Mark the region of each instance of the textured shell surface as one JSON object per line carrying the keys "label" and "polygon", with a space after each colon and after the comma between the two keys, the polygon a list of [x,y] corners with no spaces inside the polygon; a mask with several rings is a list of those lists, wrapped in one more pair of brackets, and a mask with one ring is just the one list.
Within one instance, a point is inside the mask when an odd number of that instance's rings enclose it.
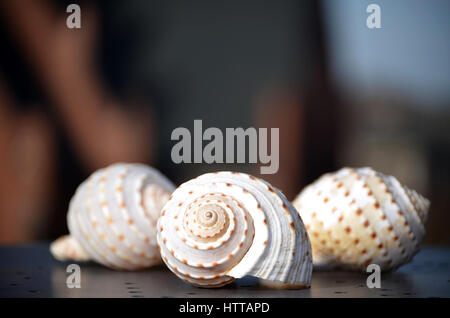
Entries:
{"label": "textured shell surface", "polygon": [[414,191],[400,184],[396,178],[377,172],[370,168],[344,168],[336,172],[326,174],[305,188],[296,198],[293,203],[306,225],[311,241],[314,265],[337,265],[344,268],[365,270],[368,264],[377,264],[385,271],[394,269],[409,261],[417,252],[425,234],[424,225],[428,216],[429,201]]}
{"label": "textured shell surface", "polygon": [[261,179],[243,173],[231,172],[216,172],[202,175],[183,184],[175,190],[164,207],[159,221],[157,238],[163,260],[173,273],[185,281],[200,287],[220,287],[246,275],[254,276],[262,279],[291,285],[296,289],[310,286],[312,267],[311,248],[307,232],[298,213],[280,191]]}
{"label": "textured shell surface", "polygon": [[70,202],[67,218],[70,236],[60,238],[51,245],[51,250],[56,259],[73,259],[84,253],[89,259],[114,269],[133,270],[152,266],[161,262],[156,240],[156,224],[162,208],[175,188],[173,184],[157,170],[142,164],[117,163],[96,171],[78,187]]}
{"label": "textured shell surface", "polygon": [[52,255],[57,259],[61,261],[73,260],[74,261],[86,261],[90,260],[90,257],[77,241],[70,235],[64,235],[53,242],[50,247]]}

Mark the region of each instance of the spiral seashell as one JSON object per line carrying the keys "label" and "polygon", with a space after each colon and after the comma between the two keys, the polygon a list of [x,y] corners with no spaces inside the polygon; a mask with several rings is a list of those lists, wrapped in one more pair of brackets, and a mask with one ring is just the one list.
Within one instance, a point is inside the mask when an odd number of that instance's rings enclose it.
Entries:
{"label": "spiral seashell", "polygon": [[59,239],[52,243],[50,249],[55,258],[62,260],[93,260],[110,268],[132,270],[151,266],[160,263],[160,258],[156,240],[156,224],[162,207],[167,201],[175,186],[164,176],[153,168],[140,164],[130,164],[118,163],[95,172],[79,186],[71,200],[67,217],[70,234]]}
{"label": "spiral seashell", "polygon": [[185,281],[200,287],[220,287],[246,275],[254,276],[266,280],[284,283],[291,287],[298,288],[309,287],[312,269],[311,250],[309,239],[300,217],[291,204],[280,191],[264,181],[243,173],[229,172],[217,172],[205,174],[189,181],[177,188],[163,209],[158,224],[157,238],[163,260],[173,273]]}
{"label": "spiral seashell", "polygon": [[383,271],[392,270],[410,261],[417,252],[425,234],[424,225],[426,221],[430,202],[414,191],[400,184],[396,178],[375,171],[370,168],[362,168],[356,169],[344,168],[336,172],[325,174],[302,191],[293,202],[306,225],[311,240],[314,265],[337,265],[344,268],[365,270],[368,264],[378,264]]}

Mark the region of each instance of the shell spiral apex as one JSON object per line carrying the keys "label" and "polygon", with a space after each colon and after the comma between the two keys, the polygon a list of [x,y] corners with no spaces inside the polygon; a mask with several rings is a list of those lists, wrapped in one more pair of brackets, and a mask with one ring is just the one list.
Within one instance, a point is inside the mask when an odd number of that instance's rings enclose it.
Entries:
{"label": "shell spiral apex", "polygon": [[430,202],[414,191],[400,184],[396,178],[377,172],[370,168],[344,168],[336,172],[325,174],[302,191],[296,198],[293,203],[306,225],[312,242],[314,265],[336,265],[344,268],[365,270],[368,264],[377,264],[385,271],[394,269],[410,261],[417,252],[425,234],[425,223],[427,219]]}
{"label": "shell spiral apex", "polygon": [[175,186],[164,176],[153,168],[140,164],[132,164],[118,163],[99,170],[95,172],[79,186],[70,202],[67,218],[70,235],[64,236],[52,243],[50,249],[55,258],[62,260],[93,260],[111,268],[131,270],[148,267],[160,263],[160,258],[156,241],[156,224],[162,207],[167,201]]}
{"label": "shell spiral apex", "polygon": [[293,285],[298,288],[309,287],[312,269],[311,249],[309,239],[300,217],[297,212],[281,192],[264,181],[243,173],[231,172],[217,172],[202,175],[183,184],[175,190],[164,207],[157,228],[157,238],[163,260],[173,273],[185,281],[200,287],[220,287],[246,275],[250,275],[266,280]]}

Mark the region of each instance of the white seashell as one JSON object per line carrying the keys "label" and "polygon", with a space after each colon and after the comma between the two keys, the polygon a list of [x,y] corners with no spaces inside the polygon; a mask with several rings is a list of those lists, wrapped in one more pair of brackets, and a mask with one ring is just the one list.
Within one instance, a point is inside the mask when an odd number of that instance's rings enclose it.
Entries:
{"label": "white seashell", "polygon": [[141,164],[130,164],[118,163],[95,172],[79,186],[71,200],[67,217],[70,236],[65,236],[55,241],[51,246],[51,251],[55,258],[62,260],[85,260],[90,259],[111,268],[132,270],[151,266],[160,263],[160,258],[156,240],[156,224],[162,207],[167,201],[175,186],[164,176],[156,170]]}
{"label": "white seashell", "polygon": [[250,275],[266,280],[280,282],[296,288],[309,287],[312,269],[311,248],[307,233],[297,212],[281,192],[264,181],[243,173],[229,172],[217,172],[205,174],[189,181],[177,188],[163,209],[158,225],[157,238],[163,260],[173,273],[185,281],[200,287],[219,287],[231,282],[235,279]]}
{"label": "white seashell", "polygon": [[344,268],[365,270],[368,264],[378,264],[384,271],[394,269],[409,261],[417,252],[425,234],[424,225],[426,221],[429,207],[429,201],[413,191],[400,184],[394,177],[385,175],[368,168],[353,169],[349,168],[344,168],[336,172],[325,174],[302,191],[293,202],[306,225],[311,241],[313,253],[313,260],[315,265],[337,265]]}
{"label": "white seashell", "polygon": [[50,247],[51,252],[53,256],[57,259],[61,261],[73,260],[74,261],[86,261],[90,260],[90,257],[77,241],[70,235],[64,235],[53,242]]}

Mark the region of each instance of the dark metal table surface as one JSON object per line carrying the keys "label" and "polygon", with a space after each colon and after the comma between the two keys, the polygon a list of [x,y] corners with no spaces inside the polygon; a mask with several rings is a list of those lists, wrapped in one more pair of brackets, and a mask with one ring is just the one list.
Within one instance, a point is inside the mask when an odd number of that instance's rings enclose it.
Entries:
{"label": "dark metal table surface", "polygon": [[370,289],[365,285],[369,274],[341,271],[314,271],[310,289],[298,290],[276,290],[265,287],[254,278],[246,277],[220,289],[204,289],[190,286],[179,279],[163,266],[137,272],[128,272],[114,271],[93,263],[80,263],[81,273],[81,288],[67,288],[66,281],[68,274],[65,268],[71,263],[65,263],[54,260],[49,252],[48,244],[33,244],[21,246],[0,246],[0,297],[450,297],[450,249],[425,247],[415,256],[412,262],[403,266],[395,272],[381,274],[381,288]]}

